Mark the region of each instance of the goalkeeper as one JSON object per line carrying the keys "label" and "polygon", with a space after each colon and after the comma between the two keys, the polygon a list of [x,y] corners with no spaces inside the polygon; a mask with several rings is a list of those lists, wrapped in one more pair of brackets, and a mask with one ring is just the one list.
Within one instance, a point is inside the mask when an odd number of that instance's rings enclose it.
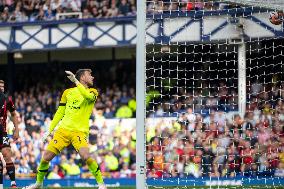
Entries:
{"label": "goalkeeper", "polygon": [[71,144],[72,144],[81,157],[83,161],[85,161],[90,171],[96,179],[100,189],[106,189],[99,166],[95,160],[90,157],[88,145],[89,125],[89,119],[99,92],[95,88],[90,88],[93,84],[94,77],[91,74],[91,69],[79,69],[76,73],[76,77],[71,71],[66,71],[69,79],[76,84],[76,87],[67,89],[64,92],[61,98],[58,109],[55,114],[48,131],[44,134],[43,141],[44,141],[59,123],[58,129],[55,132],[53,138],[48,145],[43,155],[38,168],[36,183],[23,188],[30,189],[37,189],[43,187],[43,181],[49,167],[49,162],[66,147]]}

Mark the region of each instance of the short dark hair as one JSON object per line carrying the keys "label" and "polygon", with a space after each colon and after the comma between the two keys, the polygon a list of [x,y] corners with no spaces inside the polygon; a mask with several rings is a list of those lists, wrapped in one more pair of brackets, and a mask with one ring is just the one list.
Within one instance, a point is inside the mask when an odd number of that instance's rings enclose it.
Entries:
{"label": "short dark hair", "polygon": [[87,71],[92,72],[92,70],[90,69],[79,69],[79,71],[78,69],[75,75],[75,76],[77,80],[80,80],[81,76]]}

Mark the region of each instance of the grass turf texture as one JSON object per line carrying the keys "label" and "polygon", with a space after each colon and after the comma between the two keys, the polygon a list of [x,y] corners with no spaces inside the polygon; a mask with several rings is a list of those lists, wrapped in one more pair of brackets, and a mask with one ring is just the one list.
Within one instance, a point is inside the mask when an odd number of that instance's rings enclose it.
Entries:
{"label": "grass turf texture", "polygon": [[[152,186],[147,189],[284,189],[284,186],[262,185],[258,185],[256,186],[210,186],[171,186],[156,186],[154,187]],[[60,188],[67,189],[93,189],[98,187],[62,187]],[[135,189],[135,187],[129,186],[123,186],[119,187],[107,187],[110,189],[110,188],[125,189]],[[44,189],[56,189],[54,188],[49,188],[45,187]]]}

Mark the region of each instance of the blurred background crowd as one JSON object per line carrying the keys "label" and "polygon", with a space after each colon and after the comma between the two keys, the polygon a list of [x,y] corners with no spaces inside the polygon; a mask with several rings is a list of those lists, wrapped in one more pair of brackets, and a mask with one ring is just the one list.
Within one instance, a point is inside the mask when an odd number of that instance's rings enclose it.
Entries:
{"label": "blurred background crowd", "polygon": [[249,177],[260,176],[283,176],[284,166],[284,128],[284,104],[282,100],[278,100],[275,109],[261,109],[255,108],[254,111],[248,111],[243,120],[235,111],[235,114],[229,114],[222,111],[212,111],[209,115],[205,116],[193,113],[192,108],[188,108],[186,113],[180,116],[178,121],[166,122],[162,119],[153,131],[150,126],[147,131],[153,135],[148,135],[147,157],[148,176],[156,178],[182,177],[200,177],[204,176],[217,177],[226,177],[245,176]]}
{"label": "blurred background crowd", "polygon": [[[156,99],[151,94],[147,101],[148,107],[147,134],[147,177],[194,177],[209,176],[213,177],[228,176],[233,177],[238,175],[255,176],[283,175],[284,169],[284,120],[283,83],[275,84],[273,90],[271,83],[265,84],[256,79],[248,88],[248,98],[247,111],[244,118],[241,118],[237,111],[238,95],[229,95],[236,89],[225,82],[220,82],[212,88],[206,87],[202,92],[219,89],[214,97],[185,93],[177,97],[172,95],[170,102],[175,104],[174,108],[166,108],[168,100],[162,101],[155,106]],[[119,178],[128,177],[135,177],[135,160],[136,156],[135,147],[136,140],[135,131],[135,119],[120,119],[124,118],[134,118],[136,105],[135,98],[135,75],[131,75],[135,68],[127,63],[116,63],[109,67],[97,65],[94,70],[95,82],[100,93],[90,120],[90,147],[92,155],[98,162],[105,177]],[[50,67],[44,67],[49,72],[42,72],[41,65],[16,69],[17,77],[15,94],[13,94],[16,108],[20,115],[20,138],[16,143],[11,141],[17,176],[19,178],[35,176],[37,166],[45,146],[40,139],[47,128],[58,105],[62,91],[71,84],[65,77],[64,73],[58,73],[57,70],[65,70],[65,64],[55,64]],[[87,178],[91,177],[86,166],[72,147],[68,147],[63,153],[52,161],[50,171],[47,178],[51,179],[70,178]],[[9,120],[8,125],[8,133],[12,135],[13,125]],[[77,64],[69,65],[70,70],[76,70]],[[55,78],[51,87],[47,85],[51,78]],[[99,75],[108,71],[112,74],[106,75]],[[23,77],[28,73],[34,77]],[[200,102],[207,104],[205,109]],[[178,104],[186,104],[186,106],[178,106]],[[155,111],[149,111],[154,107]]]}
{"label": "blurred background crowd", "polygon": [[[188,177],[193,178],[203,177],[270,176],[284,176],[284,85],[282,57],[283,40],[264,40],[246,42],[247,48],[246,56],[247,62],[247,82],[246,111],[244,117],[238,113],[238,46],[226,43],[192,43],[163,46],[170,51],[164,51],[158,46],[147,46],[146,81],[147,92],[146,99],[147,110],[146,137],[146,155],[147,177],[152,178]],[[66,77],[64,70],[70,70],[74,72],[79,68],[92,68],[96,87],[100,93],[90,118],[90,129],[89,144],[92,157],[96,159],[104,176],[111,178],[135,178],[136,144],[135,122],[136,106],[136,89],[135,60],[131,59],[120,61],[115,59],[115,51],[112,51],[112,60],[88,62],[54,62],[29,64],[18,63],[11,72],[13,87],[7,84],[14,101],[16,109],[19,113],[19,123],[20,137],[17,142],[10,139],[17,179],[35,177],[40,159],[46,146],[41,139],[48,127],[58,106],[62,92],[73,85]],[[0,0],[0,23],[47,21],[82,18],[82,19],[136,16],[136,0]],[[147,0],[147,13],[152,14],[194,11],[226,10],[235,6],[213,0]],[[73,178],[92,178],[86,165],[82,162],[72,145],[52,160],[47,179]],[[9,136],[13,133],[13,123],[8,119],[7,128]],[[5,72],[0,72],[0,79],[8,78]]]}
{"label": "blurred background crowd", "polygon": [[[42,21],[42,20],[46,21],[62,19],[81,18],[85,19],[92,18],[105,18],[127,16],[136,16],[136,0],[0,0],[0,22],[7,22]],[[188,0],[176,0],[172,1],[166,0],[162,1],[154,0],[148,2],[147,9],[148,13],[158,13],[170,11],[182,11],[184,12],[194,10],[207,10],[226,9],[232,6],[225,3],[220,3],[217,1],[212,1],[206,0],[202,1]]]}
{"label": "blurred background crowd", "polygon": [[[90,147],[93,155],[101,166],[102,171],[106,177],[135,177],[135,139],[133,119],[127,122],[129,128],[123,127],[121,118],[134,118],[136,109],[135,92],[135,63],[118,63],[108,67],[107,63],[103,64],[98,64],[93,70],[93,74],[95,78],[95,85],[99,92],[99,96],[97,100],[92,114],[90,118]],[[45,146],[41,140],[42,134],[47,129],[56,110],[62,93],[67,87],[74,87],[66,78],[64,71],[67,67],[75,72],[80,65],[76,63],[72,64],[68,64],[54,64],[48,68],[46,65],[31,65],[19,66],[15,71],[17,78],[15,82],[15,92],[11,94],[14,98],[16,109],[20,114],[20,138],[16,143],[12,142],[12,150],[15,155],[14,160],[16,167],[16,172],[18,177],[33,177]],[[73,178],[82,177],[86,178],[91,176],[86,165],[82,164],[80,158],[71,146],[59,156],[53,160],[48,178],[57,178],[68,177]],[[13,125],[10,120],[7,125],[10,135],[13,131]],[[53,86],[47,85],[51,80],[53,77]],[[33,75],[33,77],[26,77],[26,74]],[[86,67],[91,66],[91,64],[86,63]],[[116,118],[115,121],[108,121],[114,118]],[[42,72],[43,68],[48,72]],[[62,73],[57,71],[62,69]],[[110,75],[105,75],[106,71]]]}

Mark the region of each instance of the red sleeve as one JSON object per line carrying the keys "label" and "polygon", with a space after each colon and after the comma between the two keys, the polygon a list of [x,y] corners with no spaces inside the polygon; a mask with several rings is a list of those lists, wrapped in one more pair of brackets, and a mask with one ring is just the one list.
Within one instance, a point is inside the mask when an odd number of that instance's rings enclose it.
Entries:
{"label": "red sleeve", "polygon": [[11,96],[9,96],[8,99],[7,109],[11,112],[14,112],[15,110],[15,105],[14,104]]}

